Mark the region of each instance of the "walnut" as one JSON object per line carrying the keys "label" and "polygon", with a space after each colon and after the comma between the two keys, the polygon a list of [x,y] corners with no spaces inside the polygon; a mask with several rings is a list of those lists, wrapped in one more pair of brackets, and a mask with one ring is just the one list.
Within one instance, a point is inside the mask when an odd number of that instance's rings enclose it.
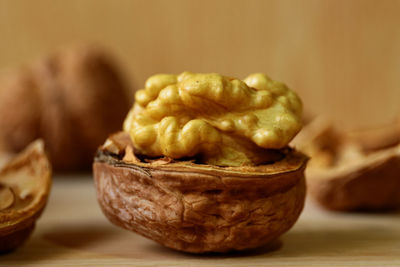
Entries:
{"label": "walnut", "polygon": [[9,161],[0,171],[0,253],[11,251],[21,245],[30,235],[34,228],[36,220],[42,212],[46,204],[51,185],[51,169],[50,164],[45,154],[42,141],[36,141],[30,145],[22,152]]}
{"label": "walnut", "polygon": [[361,210],[384,210],[400,208],[400,132],[395,124],[382,128],[372,129],[367,131],[347,132],[339,131],[325,118],[319,117],[306,126],[294,141],[295,146],[312,158],[306,172],[307,183],[310,195],[320,204],[327,209],[344,211]]}
{"label": "walnut", "polygon": [[99,202],[105,215],[115,224],[152,239],[167,247],[182,251],[196,253],[251,249],[267,244],[291,228],[302,211],[305,195],[304,171],[308,157],[288,147],[289,142],[301,128],[302,103],[296,94],[283,84],[272,80],[264,74],[252,74],[243,81],[215,73],[196,73],[185,72],[179,75],[167,74],[154,75],[147,80],[144,89],[137,91],[134,105],[124,122],[124,132],[111,136],[98,151],[93,168]]}
{"label": "walnut", "polygon": [[154,159],[136,155],[128,134],[124,132],[110,137],[98,151],[93,168],[98,200],[104,213],[110,221],[117,225],[145,236],[167,247],[192,253],[215,252],[224,252],[232,250],[243,250],[258,247],[268,243],[290,229],[296,221],[302,210],[305,196],[304,171],[308,157],[289,148],[284,149],[284,158],[274,163],[256,166],[226,167],[196,163],[194,159],[176,160],[166,157]]}
{"label": "walnut", "polygon": [[69,48],[64,48],[29,66],[4,75],[0,82],[0,149],[4,152],[19,152],[31,142],[38,138],[43,138],[52,163],[56,170],[67,171],[80,169],[89,167],[98,145],[107,137],[109,133],[120,129],[123,119],[130,106],[125,85],[115,67],[110,61],[109,57],[99,48],[91,46],[78,46]]}

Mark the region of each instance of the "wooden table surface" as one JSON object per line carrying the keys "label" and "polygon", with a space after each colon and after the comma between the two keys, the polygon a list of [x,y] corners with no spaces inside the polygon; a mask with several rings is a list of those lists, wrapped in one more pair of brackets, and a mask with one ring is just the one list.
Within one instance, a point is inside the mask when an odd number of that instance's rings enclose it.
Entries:
{"label": "wooden table surface", "polygon": [[33,234],[24,246],[12,253],[0,256],[0,266],[17,266],[26,265],[49,266],[224,266],[319,266],[323,265],[334,266],[362,265],[367,266],[400,266],[400,213],[382,214],[346,214],[325,212],[308,202],[304,211],[296,225],[278,241],[268,247],[251,252],[216,255],[194,255],[179,253],[162,247],[151,241],[117,227],[108,222],[101,212],[97,203],[92,180],[88,174],[77,177],[71,176],[55,177],[51,195],[47,207],[39,221]]}

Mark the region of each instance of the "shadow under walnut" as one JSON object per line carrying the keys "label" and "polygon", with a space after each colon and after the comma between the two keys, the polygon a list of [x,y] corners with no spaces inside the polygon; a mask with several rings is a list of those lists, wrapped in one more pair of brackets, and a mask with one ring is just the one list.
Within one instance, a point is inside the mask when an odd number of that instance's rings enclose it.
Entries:
{"label": "shadow under walnut", "polygon": [[274,240],[293,226],[303,209],[305,194],[304,171],[308,157],[291,149],[284,150],[285,158],[272,164],[249,167],[221,167],[195,163],[191,161],[176,161],[169,159],[150,160],[137,158],[134,154],[128,137],[123,133],[111,137],[98,151],[93,168],[98,200],[103,211],[110,221],[117,225],[145,236],[167,247],[192,253],[219,252],[250,249],[262,246]]}

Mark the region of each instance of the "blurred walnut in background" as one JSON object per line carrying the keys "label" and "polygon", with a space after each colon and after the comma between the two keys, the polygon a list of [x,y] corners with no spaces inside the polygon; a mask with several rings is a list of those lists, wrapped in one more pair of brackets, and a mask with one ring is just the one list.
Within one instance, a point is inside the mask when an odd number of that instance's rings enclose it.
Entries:
{"label": "blurred walnut in background", "polygon": [[124,118],[130,107],[127,93],[128,91],[117,70],[105,53],[97,47],[85,45],[61,49],[36,63],[3,76],[0,79],[0,152],[14,153],[20,151],[36,138],[43,138],[53,166],[56,170],[69,171],[89,168],[96,148],[110,133],[120,129]]}
{"label": "blurred walnut in background", "polygon": [[322,206],[330,210],[347,211],[378,211],[395,210],[400,208],[400,121],[396,121],[388,125],[367,129],[348,132],[339,126],[332,123],[330,119],[320,116],[310,122],[303,129],[293,142],[292,145],[311,157],[310,163],[307,167],[306,172],[308,194]]}

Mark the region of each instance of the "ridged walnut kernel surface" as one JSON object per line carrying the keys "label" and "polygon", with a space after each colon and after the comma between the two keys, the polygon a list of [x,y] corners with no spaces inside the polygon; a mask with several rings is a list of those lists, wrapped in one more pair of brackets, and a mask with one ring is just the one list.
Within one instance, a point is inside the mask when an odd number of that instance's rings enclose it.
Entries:
{"label": "ridged walnut kernel surface", "polygon": [[51,170],[49,162],[44,152],[44,146],[42,141],[35,141],[19,154],[5,165],[0,171],[0,253],[11,251],[21,245],[30,235],[34,228],[36,221],[41,214],[46,204],[51,185]]}
{"label": "ridged walnut kernel surface", "polygon": [[225,76],[215,73],[198,73],[184,72],[179,75],[169,74],[159,74],[152,76],[146,81],[145,88],[136,92],[134,105],[124,123],[124,130],[130,133],[137,153],[151,157],[166,156],[175,159],[186,157],[200,156],[202,162],[210,165],[229,166],[257,165],[272,162],[279,159],[280,155],[276,150],[285,148],[301,128],[302,103],[297,94],[282,83],[272,80],[264,74],[259,73],[253,74],[242,80]]}
{"label": "ridged walnut kernel surface", "polygon": [[136,232],[163,245],[177,250],[195,253],[212,252],[222,252],[255,248],[273,241],[293,226],[302,211],[305,195],[304,169],[308,159],[302,154],[290,149],[285,150],[285,158],[272,164],[249,167],[220,167],[203,164],[197,164],[191,161],[176,161],[165,158],[154,160],[139,159],[133,153],[129,138],[124,132],[110,137],[99,150],[94,162],[94,176],[99,203],[104,213],[111,222],[126,229]]}

